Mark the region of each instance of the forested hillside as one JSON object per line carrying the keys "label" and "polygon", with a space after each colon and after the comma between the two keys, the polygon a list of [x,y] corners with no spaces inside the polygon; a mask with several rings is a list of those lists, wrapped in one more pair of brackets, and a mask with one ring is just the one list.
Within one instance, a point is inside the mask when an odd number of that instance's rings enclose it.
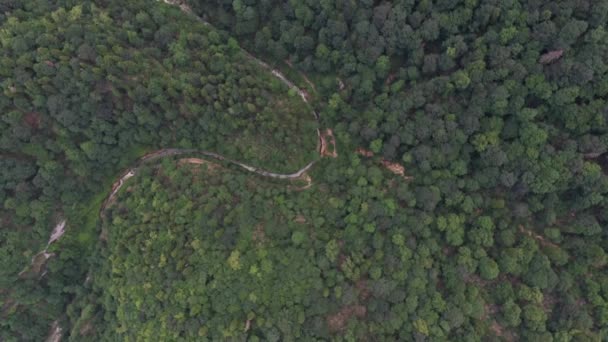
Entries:
{"label": "forested hillside", "polygon": [[[371,163],[354,158],[336,168],[320,168],[314,179],[337,177],[350,186],[317,186],[314,191],[303,191],[225,170],[213,163],[192,167],[180,161],[163,163],[161,167],[147,170],[134,180],[107,214],[107,247],[102,248],[100,265],[93,268],[92,294],[73,331],[96,340],[197,339],[223,340],[248,338],[267,341],[345,338],[349,340],[408,340],[416,338],[463,340],[472,336],[500,336],[508,340],[550,340],[550,331],[562,339],[575,334],[579,340],[594,340],[594,317],[603,310],[591,304],[602,292],[588,292],[595,281],[575,282],[576,269],[596,274],[597,284],[602,284],[601,261],[576,254],[578,261],[568,267],[569,253],[557,243],[541,240],[527,231],[505,229],[506,209],[497,201],[492,208],[473,214],[433,214],[415,206],[416,197],[408,194],[411,188]],[[97,313],[103,307],[106,324]]]}
{"label": "forested hillside", "polygon": [[[30,261],[30,257],[44,247],[56,220],[65,213],[71,222],[67,230],[73,230],[74,256],[67,252],[61,256],[72,259],[96,243],[95,219],[99,206],[99,196],[105,194],[117,173],[146,152],[162,147],[178,147],[211,151],[259,167],[285,172],[295,171],[314,158],[317,141],[315,119],[301,99],[245,55],[233,39],[200,24],[193,18],[168,5],[130,0],[127,5],[117,2],[85,3],[74,6],[46,5],[47,10],[32,14],[30,4],[23,3],[24,10],[9,11],[0,31],[0,79],[2,83],[0,134],[0,200],[3,204],[2,211],[0,289],[21,291],[16,283],[16,276]],[[3,319],[3,325],[30,325],[31,318],[20,316],[22,307],[14,304],[48,299],[48,292],[33,298],[27,285],[21,295],[9,290],[7,307],[16,310],[14,319]],[[71,279],[54,285],[52,297],[72,290],[63,287],[79,280],[87,270],[70,264],[59,273]],[[65,293],[58,300],[64,304],[51,304],[59,309],[65,304]],[[48,281],[58,281],[50,275]]]}
{"label": "forested hillside", "polygon": [[[327,1],[307,0],[200,0],[64,1],[12,1],[0,3],[0,182],[0,340],[41,340],[54,333],[72,341],[193,341],[206,340],[295,341],[486,341],[599,341],[608,337],[607,206],[608,202],[608,1],[464,0]],[[50,261],[40,264],[37,258],[56,223],[67,219],[67,233],[49,247]],[[162,157],[141,164],[141,157],[160,148],[185,149],[186,155]],[[301,171],[296,177],[273,177],[251,171],[238,162],[280,174]],[[196,149],[216,153],[237,163],[197,154]]]}

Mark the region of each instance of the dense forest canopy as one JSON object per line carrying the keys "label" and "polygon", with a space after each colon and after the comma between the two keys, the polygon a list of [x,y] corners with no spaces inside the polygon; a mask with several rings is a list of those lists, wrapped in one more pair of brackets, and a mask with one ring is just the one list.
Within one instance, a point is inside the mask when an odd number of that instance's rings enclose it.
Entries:
{"label": "dense forest canopy", "polygon": [[[598,341],[608,337],[607,209],[608,177],[608,0],[504,0],[288,1],[269,0],[83,1],[0,1],[0,303],[0,340],[42,340],[52,335],[75,341],[222,340],[279,341],[305,340]],[[183,149],[190,152],[132,165],[141,157],[162,148]],[[233,160],[280,174],[301,171],[294,179],[266,176],[225,160]],[[66,234],[47,245],[51,231],[65,220]],[[221,161],[195,151],[207,151],[223,156]]]}
{"label": "dense forest canopy", "polygon": [[[147,2],[137,1],[121,6],[90,3],[67,7],[58,6],[36,15],[18,10],[4,22],[1,33],[0,68],[3,90],[0,100],[3,115],[0,124],[0,162],[1,167],[0,199],[3,203],[1,287],[10,287],[15,277],[29,262],[29,257],[42,247],[59,212],[71,212],[78,217],[84,212],[95,212],[93,195],[103,192],[112,176],[143,153],[161,147],[178,147],[211,151],[259,167],[288,172],[303,166],[314,155],[316,123],[309,110],[297,96],[288,93],[289,89],[262,70],[243,53],[233,39],[204,26],[170,6],[145,6]],[[76,233],[81,245],[95,243],[93,228]]]}

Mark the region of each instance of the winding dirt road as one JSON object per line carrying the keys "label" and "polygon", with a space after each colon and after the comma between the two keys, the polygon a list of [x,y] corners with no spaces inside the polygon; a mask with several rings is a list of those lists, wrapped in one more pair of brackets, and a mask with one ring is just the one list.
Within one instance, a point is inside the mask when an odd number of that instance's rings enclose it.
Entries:
{"label": "winding dirt road", "polygon": [[[270,72],[290,89],[294,89],[306,104],[309,105],[307,93],[301,89],[292,82],[282,73],[256,57],[240,46],[240,48],[243,54],[249,59]],[[162,0],[167,4],[179,7],[183,12],[195,18],[204,25],[210,27],[215,27],[194,13],[185,0]],[[319,118],[318,113],[312,108],[312,113],[317,121]],[[310,82],[307,77],[307,82]]]}
{"label": "winding dirt road", "polygon": [[[113,184],[111,192],[102,204],[99,213],[103,218],[103,213],[109,204],[111,204],[119,191],[128,179],[135,176],[142,165],[148,162],[165,157],[190,154],[195,155],[200,155],[226,162],[237,166],[247,171],[261,176],[279,179],[286,179],[295,180],[303,177],[308,179],[308,184],[299,190],[307,189],[312,185],[312,181],[306,173],[316,162],[317,160],[312,161],[294,173],[287,174],[271,172],[260,168],[243,163],[213,152],[190,149],[167,148],[155,151],[144,156],[137,160],[134,166],[129,168],[121,174],[120,178]],[[290,89],[295,91],[309,108],[316,121],[319,121],[319,116],[310,103],[309,104],[307,93],[297,86],[278,70],[263,62],[241,47],[242,52],[247,58],[268,71]],[[53,243],[59,240],[64,233],[67,225],[66,219],[60,218],[53,232],[45,249],[36,255],[42,254],[45,258],[44,263],[55,254],[48,254],[47,249]],[[163,0],[165,3],[179,7],[184,12],[194,17],[204,25],[212,28],[212,25],[196,15],[185,1],[181,0]],[[52,332],[48,336],[48,341],[60,341],[62,336],[62,330],[57,321],[54,321]],[[318,127],[317,129],[318,143],[318,150],[320,157],[324,157],[323,148],[325,144],[324,137]],[[34,256],[31,267],[35,265]],[[38,272],[45,266],[40,265]]]}
{"label": "winding dirt road", "polygon": [[103,217],[103,213],[109,204],[111,204],[119,191],[128,179],[136,175],[140,167],[144,164],[151,161],[166,157],[182,155],[200,155],[212,158],[229,163],[261,176],[279,179],[298,179],[315,164],[316,160],[311,162],[296,172],[288,174],[276,173],[268,171],[243,163],[213,152],[190,149],[167,148],[158,150],[141,157],[136,163],[136,165],[124,171],[118,180],[113,184],[111,193],[104,201],[100,209],[100,216]]}
{"label": "winding dirt road", "polygon": [[[273,172],[243,163],[214,152],[191,149],[166,148],[155,151],[144,156],[137,160],[134,166],[130,167],[122,173],[118,180],[114,182],[110,193],[103,203],[100,209],[101,216],[108,205],[113,201],[117,194],[128,179],[137,175],[139,168],[145,163],[162,158],[166,157],[189,154],[203,156],[226,162],[237,166],[247,171],[264,177],[268,177],[277,179],[294,180],[307,178],[309,184],[302,189],[309,188],[312,182],[306,172],[317,162],[314,160],[295,172],[287,174]],[[278,70],[273,68],[265,62],[259,59],[241,47],[241,50],[245,57],[269,72],[290,89],[294,90],[309,108],[315,120],[319,121],[319,116],[310,103],[309,104],[307,93],[292,82],[282,73]],[[59,218],[58,222],[55,227],[44,250],[37,254],[32,259],[32,266],[37,264],[34,260],[41,255],[45,256],[45,261],[49,259],[53,254],[47,253],[48,247],[53,243],[59,240],[65,232],[67,225],[67,221],[63,218]],[[194,17],[205,26],[213,27],[212,25],[196,15],[185,1],[181,0],[162,0],[167,4],[179,7],[185,13]],[[321,134],[321,130],[317,127],[318,147],[320,157],[324,157],[325,136]],[[27,272],[26,268],[20,274]]]}
{"label": "winding dirt road", "polygon": [[[100,214],[104,211],[108,204],[112,202],[118,192],[126,180],[136,175],[139,167],[146,162],[164,157],[188,154],[194,154],[206,156],[238,166],[250,172],[266,177],[281,179],[300,179],[304,174],[308,170],[315,164],[316,160],[312,161],[294,173],[288,174],[277,173],[261,169],[229,158],[214,152],[187,149],[167,148],[150,153],[139,159],[134,167],[127,169],[117,181],[113,185],[111,194],[105,200],[100,210]],[[273,68],[265,62],[259,59],[241,47],[242,52],[247,58],[268,71],[290,89],[293,89],[301,98],[306,105],[310,107],[313,117],[319,122],[319,115],[309,103],[307,93],[292,82],[282,73],[278,70]],[[205,26],[214,27],[209,23],[194,13],[189,5],[183,0],[162,0],[167,4],[179,7],[185,13],[195,18]],[[317,129],[318,143],[319,156],[324,157],[325,138],[318,127]],[[335,152],[335,139],[334,141],[334,154]]]}

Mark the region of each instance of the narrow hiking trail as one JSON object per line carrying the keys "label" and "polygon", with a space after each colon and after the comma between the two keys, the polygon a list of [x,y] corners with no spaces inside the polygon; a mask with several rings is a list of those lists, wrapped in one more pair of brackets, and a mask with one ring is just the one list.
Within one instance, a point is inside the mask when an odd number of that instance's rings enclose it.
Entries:
{"label": "narrow hiking trail", "polygon": [[[243,163],[214,152],[189,149],[165,148],[150,153],[138,159],[133,166],[122,172],[118,180],[114,182],[110,193],[102,203],[98,214],[102,217],[105,210],[114,200],[116,196],[127,180],[137,175],[139,168],[145,163],[166,157],[190,154],[208,157],[234,165],[254,174],[265,177],[288,180],[303,180],[308,184],[296,190],[301,191],[310,188],[313,184],[312,179],[306,172],[316,163],[317,158],[295,172],[290,174],[276,173]],[[46,274],[46,270],[42,271],[48,260],[56,254],[47,252],[50,245],[59,240],[65,232],[67,221],[64,217],[60,217],[54,229],[44,250],[36,254],[32,259],[30,266],[20,273],[20,276],[33,268],[34,272],[41,278]],[[311,113],[316,121],[319,122],[319,116],[309,101],[308,93],[293,83],[281,72],[253,55],[241,47],[242,52],[246,58],[254,62],[267,71],[291,90],[295,91],[306,105],[310,108]],[[321,129],[317,126],[317,151],[321,159],[325,156],[337,157],[335,139],[330,129],[322,134]],[[162,0],[167,4],[179,7],[185,13],[194,17],[205,26],[213,27],[212,25],[196,15],[184,0]],[[46,341],[60,341],[62,337],[62,328],[56,320]],[[333,146],[332,152],[328,153],[326,137]],[[314,89],[314,86],[304,74],[304,78]],[[45,259],[40,262],[37,262],[41,255]],[[103,232],[99,238],[103,239]]]}
{"label": "narrow hiking trail", "polygon": [[[277,78],[290,89],[294,89],[306,104],[310,106],[307,93],[292,82],[280,71],[272,67],[265,62],[259,59],[243,48],[241,46],[240,48],[243,54],[249,59],[268,71]],[[162,0],[167,4],[179,7],[183,12],[195,18],[204,25],[210,27],[215,27],[194,13],[189,5],[183,0]],[[318,113],[313,109],[310,110],[317,121],[319,118]],[[305,80],[315,88],[305,75]]]}
{"label": "narrow hiking trail", "polygon": [[155,151],[144,156],[137,161],[136,165],[124,171],[118,180],[113,184],[111,193],[104,201],[100,209],[100,216],[102,216],[104,211],[113,201],[119,191],[126,181],[136,175],[140,167],[146,163],[151,161],[170,156],[187,155],[200,155],[208,157],[234,165],[252,173],[265,177],[280,179],[299,179],[314,165],[316,161],[312,161],[296,172],[288,174],[276,173],[268,171],[243,163],[213,152],[190,149],[174,149],[169,148]]}
{"label": "narrow hiking trail", "polygon": [[[235,160],[214,152],[191,149],[165,148],[147,154],[136,161],[134,166],[130,167],[121,173],[119,178],[113,183],[110,193],[102,203],[98,214],[103,217],[103,212],[113,201],[120,190],[127,180],[137,175],[138,171],[143,164],[155,160],[166,157],[191,154],[207,157],[240,167],[244,170],[260,176],[278,179],[291,180],[304,180],[307,184],[297,190],[304,190],[310,188],[313,182],[310,176],[306,173],[318,160],[313,160],[295,172],[287,174],[273,172]],[[50,245],[59,240],[66,230],[67,222],[66,218],[60,217],[56,224],[45,248],[33,256],[30,265],[18,275],[22,276],[33,268],[35,273],[44,275],[47,271],[42,271],[47,260],[56,254],[47,252]],[[319,122],[319,116],[310,103],[308,93],[296,85],[281,72],[253,55],[241,47],[241,51],[245,57],[267,71],[282,83],[289,89],[295,91],[302,100],[309,108],[315,120]],[[335,141],[330,129],[323,133],[317,127],[317,149],[320,157],[336,157],[335,146]],[[195,14],[187,3],[182,0],[162,0],[167,4],[178,7],[185,13],[195,18],[204,25],[210,27],[214,26]],[[331,153],[326,150],[327,144],[326,139],[329,139],[333,149]],[[304,75],[305,80],[310,83],[309,79]]]}
{"label": "narrow hiking trail", "polygon": [[[235,165],[245,170],[261,176],[279,179],[299,179],[306,178],[309,184],[307,188],[313,183],[309,176],[304,174],[316,163],[315,159],[294,173],[288,174],[277,173],[269,171],[234,160],[214,152],[189,149],[166,148],[148,154],[138,160],[136,165],[126,170],[118,180],[113,184],[111,193],[104,202],[100,210],[100,215],[113,200],[118,192],[124,184],[126,180],[136,175],[139,167],[144,163],[153,160],[164,157],[188,154],[196,154],[208,157]],[[311,112],[315,120],[319,122],[319,116],[309,101],[307,92],[300,88],[291,81],[280,71],[254,56],[246,50],[241,47],[240,48],[246,58],[252,61],[264,69],[268,71],[290,89],[295,91],[306,105],[310,107]],[[317,126],[318,145],[317,149],[320,157],[328,156],[333,157],[337,157],[335,139],[330,128],[324,134]],[[210,27],[214,27],[209,23],[194,13],[189,5],[183,0],[162,0],[167,4],[178,7],[183,12],[195,18],[204,25]],[[331,153],[326,152],[326,148],[327,144],[326,139],[330,139],[333,149]],[[306,76],[306,81],[310,82]]]}

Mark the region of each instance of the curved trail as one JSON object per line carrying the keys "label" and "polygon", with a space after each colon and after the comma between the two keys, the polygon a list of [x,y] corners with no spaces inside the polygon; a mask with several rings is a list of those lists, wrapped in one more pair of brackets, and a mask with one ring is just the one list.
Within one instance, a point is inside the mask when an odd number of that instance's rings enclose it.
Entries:
{"label": "curved trail", "polygon": [[[277,78],[290,89],[294,89],[306,104],[309,105],[307,93],[297,86],[278,70],[273,68],[265,62],[256,57],[243,48],[239,46],[243,54],[249,59],[268,71]],[[194,13],[189,5],[183,0],[162,0],[167,4],[178,7],[185,13],[195,18],[205,26],[214,27],[214,26]],[[312,108],[312,113],[316,120],[320,119],[318,113]],[[311,82],[307,79],[306,77],[307,82]]]}
{"label": "curved trail", "polygon": [[136,165],[124,171],[119,179],[113,184],[112,191],[108,197],[104,201],[100,209],[100,216],[102,216],[105,209],[111,204],[119,190],[122,188],[126,180],[136,175],[140,167],[144,164],[150,161],[166,157],[190,154],[195,154],[209,157],[235,165],[242,168],[247,171],[254,173],[261,176],[279,179],[299,179],[308,170],[314,165],[316,161],[312,161],[296,172],[288,174],[276,173],[264,170],[226,157],[217,153],[192,149],[186,149],[168,148],[158,150],[141,157],[136,163]]}
{"label": "curved trail", "polygon": [[[307,93],[293,83],[282,73],[256,57],[243,48],[239,46],[243,54],[249,59],[268,71],[289,88],[295,90],[305,103],[310,106],[308,99]],[[195,18],[205,26],[214,27],[213,25],[194,13],[185,0],[162,0],[167,4],[178,7],[185,13]],[[316,120],[319,120],[319,114],[311,107],[312,114]],[[320,130],[317,129],[318,136],[320,136]],[[307,82],[311,82],[307,79],[306,77]]]}
{"label": "curved trail", "polygon": [[[107,206],[114,198],[126,180],[136,175],[138,168],[144,163],[156,159],[164,157],[188,154],[197,154],[227,162],[240,167],[247,171],[266,177],[281,179],[297,179],[303,176],[303,174],[315,164],[316,160],[312,161],[296,172],[289,174],[276,173],[252,166],[226,157],[217,153],[192,149],[186,149],[169,148],[156,151],[146,155],[138,160],[135,166],[126,170],[122,175],[113,185],[111,194],[106,199],[100,209],[100,216]],[[290,89],[295,90],[305,104],[311,107],[311,111],[315,120],[319,121],[319,115],[310,104],[306,93],[291,81],[278,70],[273,68],[265,62],[259,59],[241,47],[241,51],[247,58],[268,71]],[[212,25],[194,13],[188,4],[183,0],[162,0],[167,4],[178,7],[185,13],[195,18],[204,25],[209,27],[213,27]],[[324,139],[319,128],[317,128],[318,146],[320,157],[324,155],[323,151]]]}
{"label": "curved trail", "polygon": [[[305,174],[318,160],[312,161],[294,173],[286,174],[272,172],[237,161],[214,152],[191,149],[167,148],[152,152],[138,159],[134,165],[123,172],[118,180],[113,183],[112,190],[100,207],[99,214],[102,218],[105,210],[113,201],[119,191],[128,179],[135,176],[142,165],[153,160],[171,156],[191,154],[201,155],[235,165],[249,172],[265,177],[280,179],[299,179],[303,176],[307,178],[309,184],[299,190],[309,189],[312,184],[311,178]],[[315,120],[319,121],[319,116],[308,100],[307,93],[297,86],[278,70],[273,68],[241,47],[242,52],[246,58],[268,71],[290,89],[294,90],[310,109]],[[58,241],[65,232],[67,221],[64,217],[60,217],[58,222],[53,231],[45,249],[32,258],[31,267],[35,265],[36,256],[42,254],[45,258],[37,273],[39,274],[49,258],[55,255],[47,253],[47,249],[53,242]],[[167,4],[179,7],[183,12],[194,17],[205,26],[213,27],[212,25],[196,15],[184,0],[162,0]],[[48,337],[47,341],[60,341],[62,337],[62,329],[56,320],[53,325],[53,331]],[[317,128],[318,146],[319,157],[323,157],[324,138],[319,127]],[[41,278],[46,274],[46,270],[38,277]],[[25,274],[26,269],[19,274]]]}
{"label": "curved trail", "polygon": [[204,151],[193,149],[165,148],[167,149],[161,149],[146,155],[138,160],[136,167],[146,162],[168,156],[172,156],[188,154],[199,154],[236,165],[248,171],[267,177],[282,179],[294,179],[299,177],[313,165],[315,161],[310,162],[308,165],[293,173],[287,174],[270,172],[229,158],[214,152]]}
{"label": "curved trail", "polygon": [[[312,161],[294,173],[286,174],[273,172],[243,163],[214,152],[191,149],[165,148],[150,153],[140,158],[136,161],[135,165],[122,172],[118,180],[113,183],[111,193],[105,198],[99,211],[100,216],[103,216],[103,212],[116,196],[119,191],[128,179],[136,175],[139,169],[144,163],[165,157],[190,154],[195,154],[204,156],[235,165],[247,171],[264,177],[268,177],[278,179],[299,179],[305,176],[307,171],[315,164],[317,160]],[[241,47],[241,51],[245,57],[269,72],[282,83],[296,92],[305,104],[311,108],[311,112],[315,120],[319,121],[319,115],[309,103],[307,93],[301,89],[291,81],[282,73],[265,62],[259,59]],[[58,241],[65,232],[67,223],[66,218],[60,217],[53,231],[45,249],[33,257],[32,262],[32,266],[34,263],[34,259],[41,254],[45,255],[45,261],[53,255],[47,253],[48,247],[56,241]],[[185,13],[194,17],[205,26],[213,27],[212,25],[196,15],[185,1],[181,0],[162,0],[167,4],[179,7]],[[320,157],[324,156],[323,150],[324,142],[324,138],[319,128],[317,128],[318,144],[318,149]],[[311,184],[310,178],[309,183],[304,189],[309,188]],[[19,274],[24,274],[25,270]]]}

